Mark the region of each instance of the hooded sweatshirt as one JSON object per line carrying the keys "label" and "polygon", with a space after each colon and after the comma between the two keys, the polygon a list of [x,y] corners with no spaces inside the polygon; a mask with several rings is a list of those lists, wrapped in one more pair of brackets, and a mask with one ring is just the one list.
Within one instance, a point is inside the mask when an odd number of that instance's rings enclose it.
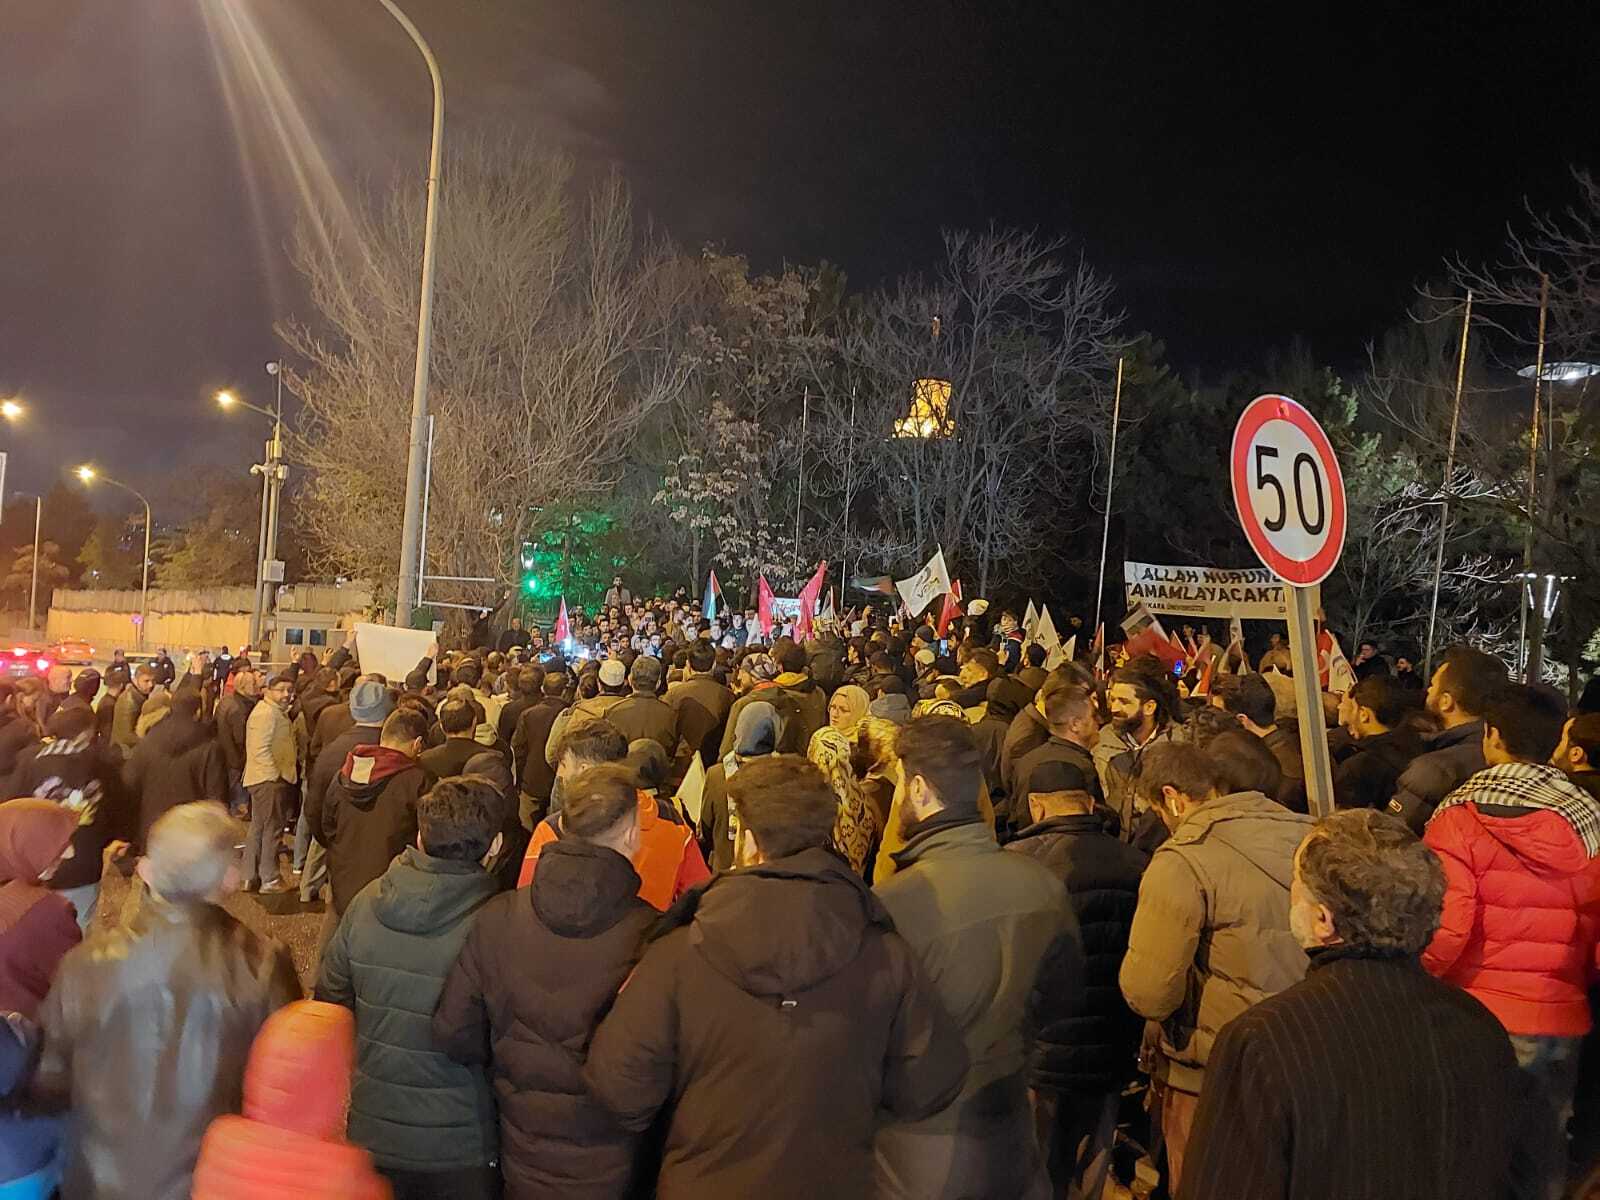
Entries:
{"label": "hooded sweatshirt", "polygon": [[1440,926],[1423,957],[1423,965],[1433,974],[1472,993],[1515,1035],[1581,1037],[1592,1028],[1586,989],[1600,963],[1600,857],[1600,802],[1551,765],[1509,762],[1481,770],[1444,799],[1428,824],[1423,840],[1443,863],[1447,884]]}
{"label": "hooded sweatshirt", "polygon": [[32,1019],[46,996],[60,959],[82,939],[73,904],[39,883],[40,876],[53,868],[71,843],[78,824],[75,813],[49,800],[26,798],[0,803],[0,881],[0,953],[0,1010],[18,1012]]}
{"label": "hooded sweatshirt", "polygon": [[957,1094],[967,1065],[961,1041],[881,903],[837,855],[815,847],[791,856],[716,877],[707,888],[686,895],[663,920],[663,930],[626,984],[591,1044],[585,1075],[594,1094],[628,1130],[643,1131],[671,1103],[657,1194],[662,1199],[757,1195],[764,1200],[853,1200],[873,1195],[872,1132],[881,1121],[914,1119],[939,1110]]}
{"label": "hooded sweatshirt", "polygon": [[500,1117],[501,1163],[508,1200],[607,1200],[627,1194],[634,1170],[636,1138],[590,1095],[581,1070],[593,1032],[635,963],[657,912],[637,896],[641,880],[626,858],[612,850],[572,838],[548,844],[541,858],[541,868],[529,888],[499,896],[481,909],[432,1018],[436,1044],[458,1062],[489,1067]]}
{"label": "hooded sweatshirt", "polygon": [[475,912],[496,893],[495,881],[477,864],[434,857],[414,847],[407,847],[382,876],[355,896],[323,956],[316,989],[317,998],[342,1005],[357,1012],[357,1055],[348,1126],[349,1139],[371,1151],[379,1167],[421,1172],[481,1167],[494,1162],[497,1142],[494,1106],[482,1068],[457,1064],[436,1047],[430,1021],[449,973],[467,937]]}
{"label": "hooded sweatshirt", "polygon": [[313,1001],[298,1001],[270,1016],[255,1040],[245,1072],[243,1114],[215,1118],[203,1139],[193,1182],[193,1200],[389,1200],[390,1188],[373,1170],[370,1155],[345,1141],[344,1128],[354,1053],[354,1020],[345,1008]]}
{"label": "hooded sweatshirt", "polygon": [[328,866],[334,911],[342,914],[360,890],[383,874],[395,857],[417,839],[417,801],[428,786],[428,774],[408,755],[380,744],[353,748],[335,781],[328,788],[322,808],[322,840],[328,851]]}

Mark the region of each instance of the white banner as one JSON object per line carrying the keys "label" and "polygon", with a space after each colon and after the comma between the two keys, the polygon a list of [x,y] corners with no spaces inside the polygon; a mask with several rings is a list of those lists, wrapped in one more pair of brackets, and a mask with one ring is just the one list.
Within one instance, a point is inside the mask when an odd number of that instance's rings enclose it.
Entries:
{"label": "white banner", "polygon": [[921,570],[909,579],[896,581],[896,587],[910,616],[914,618],[920,616],[935,599],[951,591],[952,586],[941,548]]}
{"label": "white banner", "polygon": [[[398,628],[360,622],[355,626],[356,648],[362,673],[381,673],[394,687],[403,687],[405,677],[413,671],[435,641],[435,636],[431,631]],[[434,671],[430,668],[429,679],[434,680]]]}
{"label": "white banner", "polygon": [[1234,568],[1170,566],[1133,562],[1125,562],[1125,584],[1128,607],[1141,603],[1152,613],[1186,616],[1286,621],[1287,611],[1284,584],[1266,567]]}

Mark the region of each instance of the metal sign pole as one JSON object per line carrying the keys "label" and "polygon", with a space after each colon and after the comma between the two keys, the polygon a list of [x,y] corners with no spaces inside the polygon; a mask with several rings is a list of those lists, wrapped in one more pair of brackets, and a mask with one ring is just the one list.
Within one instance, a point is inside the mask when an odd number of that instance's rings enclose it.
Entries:
{"label": "metal sign pole", "polygon": [[1334,799],[1315,640],[1315,589],[1286,586],[1289,636],[1302,756],[1311,815],[1320,818],[1334,812]]}

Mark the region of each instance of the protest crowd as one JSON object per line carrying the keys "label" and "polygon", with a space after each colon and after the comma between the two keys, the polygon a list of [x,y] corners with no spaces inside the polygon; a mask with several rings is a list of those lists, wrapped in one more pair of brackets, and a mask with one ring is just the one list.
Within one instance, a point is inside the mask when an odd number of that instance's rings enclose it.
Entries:
{"label": "protest crowd", "polygon": [[[1600,917],[1600,688],[1572,710],[1553,690],[1513,683],[1501,660],[1461,644],[1427,677],[1416,653],[1364,643],[1348,660],[1325,629],[1321,711],[1300,711],[1281,638],[1250,650],[1227,621],[1168,630],[1145,612],[1123,632],[951,598],[917,616],[890,601],[837,610],[813,589],[797,612],[727,607],[719,593],[634,596],[620,575],[592,612],[562,605],[553,624],[484,611],[453,648],[433,645],[404,674],[379,672],[360,632],[326,656],[259,670],[245,653],[0,685],[0,1089],[0,1194],[119,1200],[724,1197],[939,1200],[1168,1196],[1185,1200],[1560,1200],[1600,1159],[1600,1060],[1590,1045]],[[238,890],[321,915],[315,978],[222,906]],[[1336,810],[1316,819],[1301,749],[1305,731],[1327,736]],[[123,910],[94,916],[104,877],[132,874]]]}

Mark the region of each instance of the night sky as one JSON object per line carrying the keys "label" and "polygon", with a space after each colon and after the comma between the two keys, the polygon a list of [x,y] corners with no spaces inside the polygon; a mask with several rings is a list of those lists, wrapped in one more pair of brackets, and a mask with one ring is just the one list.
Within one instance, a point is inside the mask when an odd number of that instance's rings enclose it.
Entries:
{"label": "night sky", "polygon": [[[1492,257],[1525,198],[1544,209],[1570,201],[1569,163],[1600,167],[1600,5],[1586,4],[1218,5],[836,0],[407,0],[443,63],[451,134],[510,122],[559,141],[587,164],[619,163],[651,219],[686,246],[715,242],[764,266],[829,259],[865,286],[931,261],[941,227],[1013,223],[1067,236],[1116,281],[1132,327],[1155,331],[1180,367],[1219,372],[1302,334],[1325,361],[1353,366],[1449,253]],[[0,0],[0,265],[0,394],[21,393],[32,409],[25,425],[0,431],[13,455],[9,490],[46,488],[65,466],[88,458],[135,483],[203,459],[243,465],[260,445],[256,423],[216,413],[208,396],[229,385],[266,404],[274,320],[307,310],[282,250],[303,204],[250,79],[280,79],[296,106],[283,135],[317,149],[333,193],[423,165],[429,99],[421,60],[374,0]]]}

